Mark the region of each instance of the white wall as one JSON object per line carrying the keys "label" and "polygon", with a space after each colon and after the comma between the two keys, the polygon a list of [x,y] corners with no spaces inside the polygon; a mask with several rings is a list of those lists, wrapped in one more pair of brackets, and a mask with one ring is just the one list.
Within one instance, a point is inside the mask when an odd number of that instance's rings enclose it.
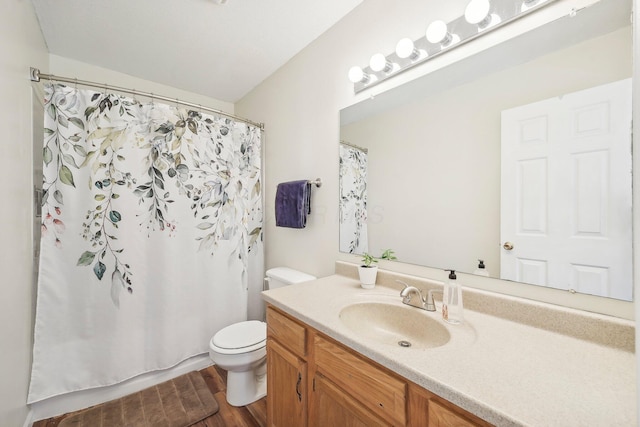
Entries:
{"label": "white wall", "polygon": [[[374,51],[391,52],[399,38],[406,36],[416,38],[421,37],[430,9],[446,20],[453,19],[463,12],[467,0],[444,1],[440,2],[367,0],[244,98],[236,106],[236,112],[266,123],[266,208],[265,225],[266,261],[267,267],[288,266],[319,276],[332,274],[338,248],[338,169],[339,109],[355,101],[346,71],[353,65],[364,65]],[[273,207],[277,182],[317,177],[323,179],[323,187],[312,190],[312,211],[306,229],[276,228]],[[421,28],[415,26],[418,16]]]}
{"label": "white wall", "polygon": [[161,95],[204,106],[223,111],[232,114],[234,113],[234,104],[179,89],[111,70],[78,61],[55,55],[50,55],[50,73],[54,75],[107,84],[111,86],[118,86],[123,88],[134,89],[138,91]]}
{"label": "white wall", "polygon": [[0,283],[0,336],[2,341],[0,355],[0,425],[9,427],[22,425],[27,415],[26,397],[31,366],[34,288],[32,282],[33,254],[32,237],[32,90],[28,75],[30,66],[38,67],[46,71],[48,67],[47,50],[31,2],[26,0],[5,0],[0,3],[0,91],[0,126],[3,134],[0,140],[2,159],[0,171],[0,269],[2,276]]}
{"label": "white wall", "polygon": [[[265,235],[267,268],[280,265],[292,267],[318,276],[333,274],[335,259],[357,262],[359,258],[338,252],[338,170],[339,110],[360,101],[440,68],[452,62],[570,13],[572,8],[580,8],[594,2],[590,0],[559,0],[532,14],[401,74],[357,95],[347,78],[348,69],[354,65],[365,66],[374,52],[391,53],[398,39],[405,37],[416,39],[423,35],[428,22],[435,19],[451,20],[463,14],[467,0],[428,2],[420,0],[367,0],[310,45],[236,104],[236,113],[266,123],[266,200]],[[467,285],[633,319],[633,304],[525,285],[470,276],[462,278]],[[313,178],[317,176],[323,179],[323,188],[313,190],[312,213],[306,229],[300,230],[275,227],[273,208],[277,183],[293,179]],[[439,280],[445,280],[444,272],[405,264],[383,262],[380,267],[413,274],[419,274]]]}

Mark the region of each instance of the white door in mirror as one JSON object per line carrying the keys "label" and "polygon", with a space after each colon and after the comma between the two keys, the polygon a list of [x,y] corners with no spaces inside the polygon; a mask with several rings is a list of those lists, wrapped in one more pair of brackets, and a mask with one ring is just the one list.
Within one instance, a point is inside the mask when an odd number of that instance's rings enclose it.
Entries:
{"label": "white door in mirror", "polygon": [[631,78],[566,95],[502,111],[501,242],[512,242],[513,250],[501,250],[501,278],[576,291],[584,293],[630,300],[632,296],[632,237]]}

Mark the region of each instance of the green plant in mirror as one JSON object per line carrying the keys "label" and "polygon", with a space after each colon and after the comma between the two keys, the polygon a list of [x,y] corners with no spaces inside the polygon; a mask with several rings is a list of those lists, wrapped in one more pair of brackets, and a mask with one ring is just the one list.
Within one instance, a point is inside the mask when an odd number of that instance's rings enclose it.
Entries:
{"label": "green plant in mirror", "polygon": [[389,260],[397,260],[397,257],[394,255],[394,251],[391,249],[388,249],[384,250],[380,258],[380,259]]}

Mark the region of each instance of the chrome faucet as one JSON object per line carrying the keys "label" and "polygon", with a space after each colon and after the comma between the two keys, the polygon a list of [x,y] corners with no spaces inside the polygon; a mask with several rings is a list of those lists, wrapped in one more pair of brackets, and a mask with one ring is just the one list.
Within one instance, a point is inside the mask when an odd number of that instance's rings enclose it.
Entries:
{"label": "chrome faucet", "polygon": [[433,297],[433,293],[441,293],[444,291],[435,289],[432,289],[428,291],[427,297],[425,303],[425,310],[430,311],[436,311],[435,303]]}
{"label": "chrome faucet", "polygon": [[404,285],[404,289],[400,292],[400,296],[404,299],[401,301],[405,304],[422,309],[426,309],[426,300],[422,296],[421,292],[417,287],[411,286],[404,282],[399,280],[395,281],[403,285]]}

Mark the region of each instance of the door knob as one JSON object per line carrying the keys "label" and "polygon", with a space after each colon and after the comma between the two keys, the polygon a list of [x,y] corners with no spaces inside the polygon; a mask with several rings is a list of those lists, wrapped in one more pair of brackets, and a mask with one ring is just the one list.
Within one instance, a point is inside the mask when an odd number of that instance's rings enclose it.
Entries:
{"label": "door knob", "polygon": [[506,250],[511,251],[514,247],[513,243],[507,241],[503,244],[503,248]]}

